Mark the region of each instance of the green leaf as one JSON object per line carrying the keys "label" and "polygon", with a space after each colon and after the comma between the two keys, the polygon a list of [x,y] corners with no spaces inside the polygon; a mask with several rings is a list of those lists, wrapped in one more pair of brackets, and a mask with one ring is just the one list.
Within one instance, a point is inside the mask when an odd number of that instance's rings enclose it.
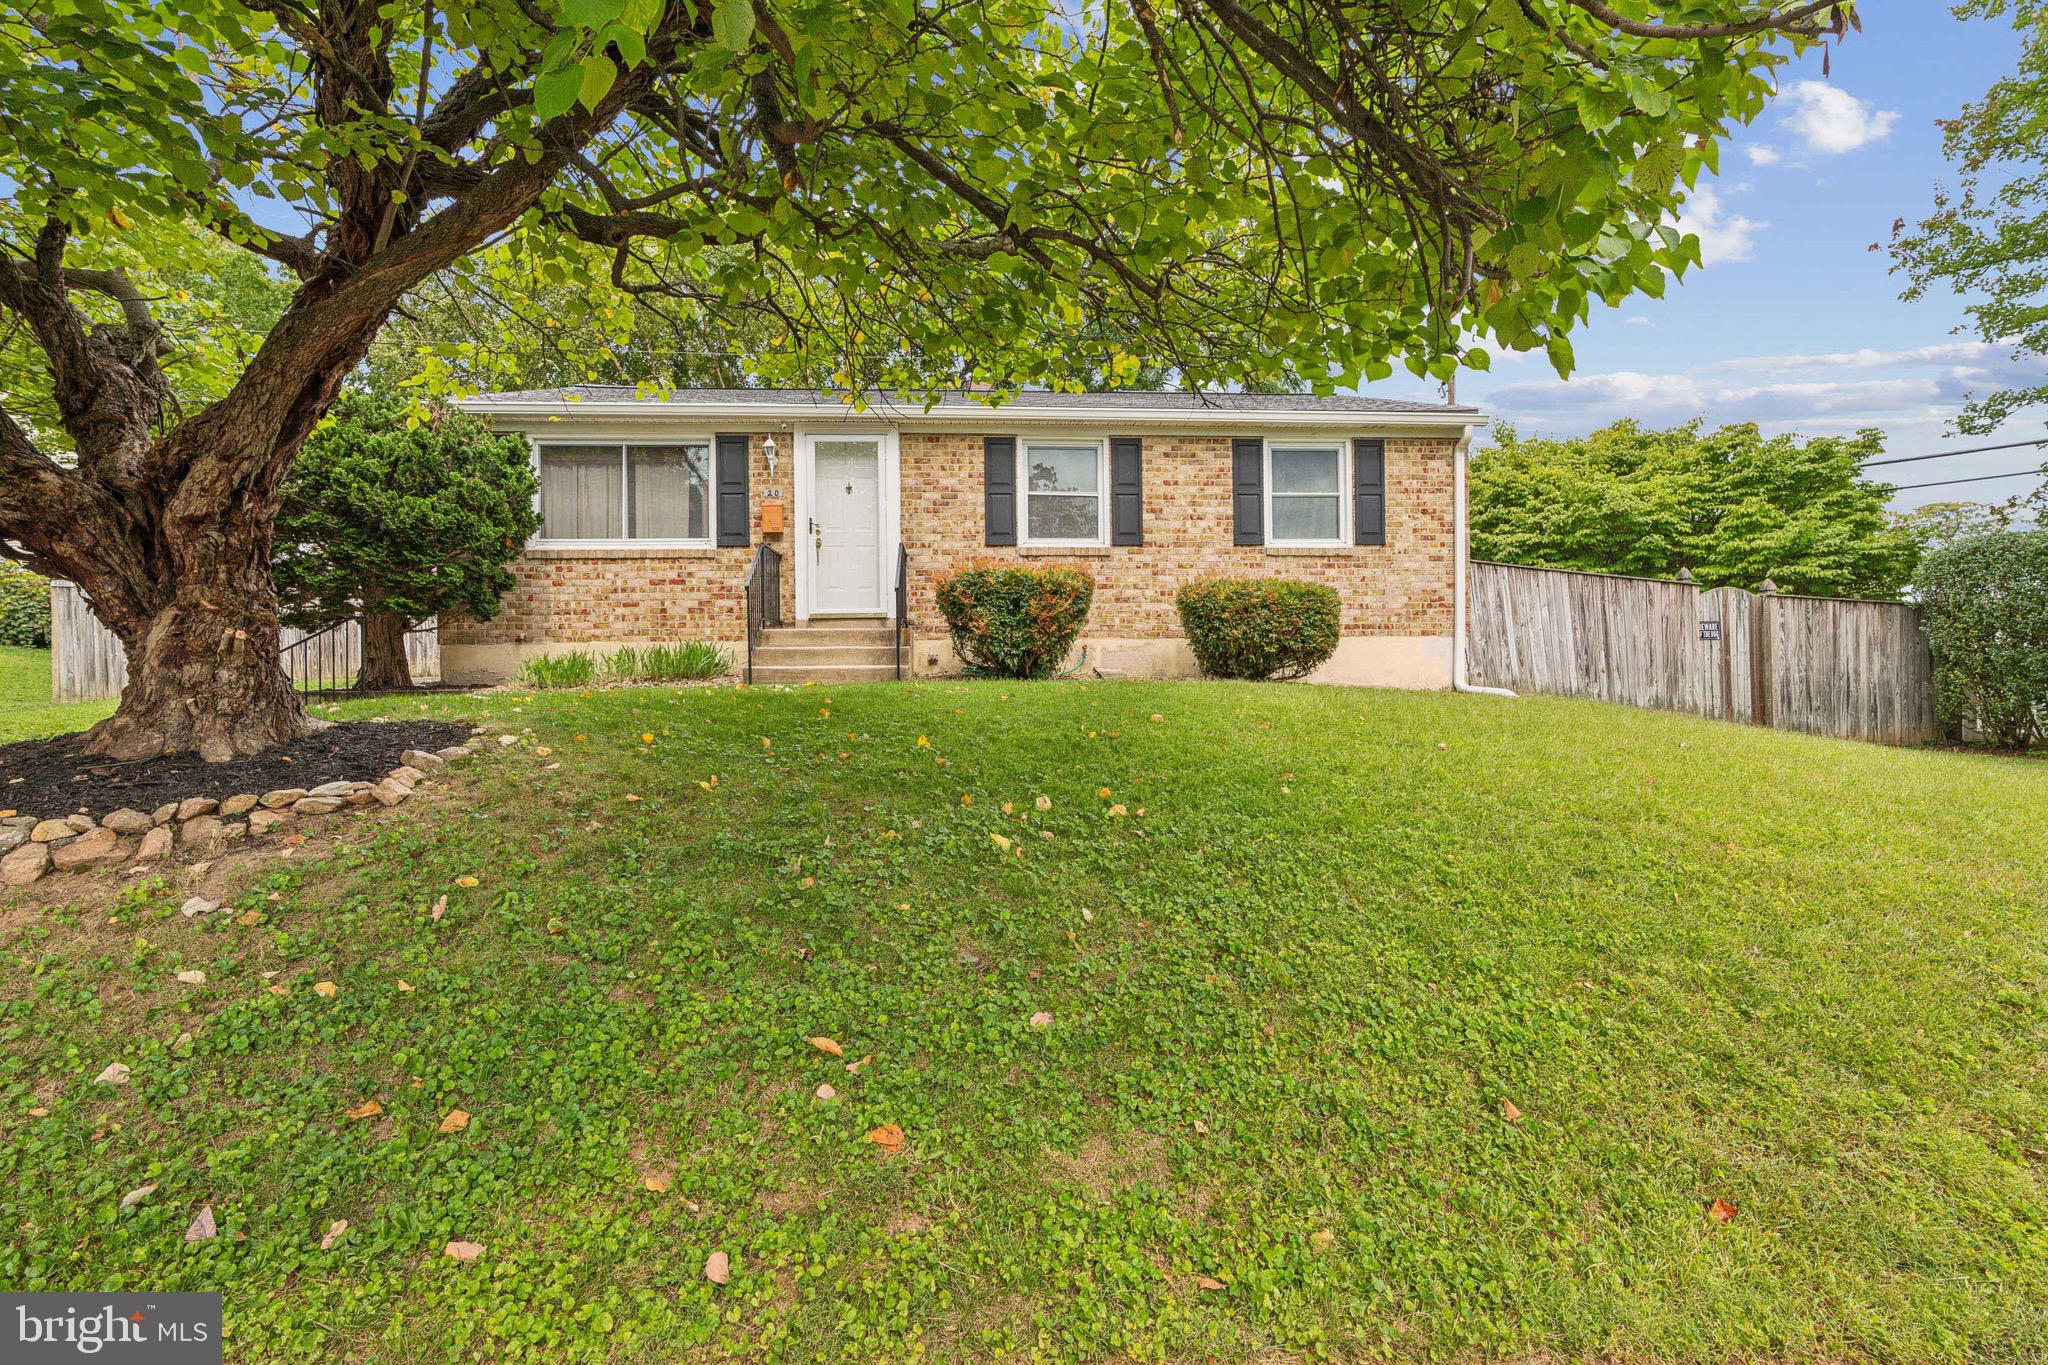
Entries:
{"label": "green leaf", "polygon": [[595,110],[598,103],[617,81],[617,68],[610,58],[600,53],[595,53],[584,58],[581,64],[581,78],[576,98],[586,109]]}
{"label": "green leaf", "polygon": [[534,104],[536,116],[543,121],[551,119],[565,112],[576,103],[583,78],[583,72],[577,66],[567,66],[552,71],[544,72],[535,83]]}
{"label": "green leaf", "polygon": [[722,47],[735,52],[741,51],[748,45],[755,27],[755,18],[750,0],[718,0],[712,15],[713,39]]}

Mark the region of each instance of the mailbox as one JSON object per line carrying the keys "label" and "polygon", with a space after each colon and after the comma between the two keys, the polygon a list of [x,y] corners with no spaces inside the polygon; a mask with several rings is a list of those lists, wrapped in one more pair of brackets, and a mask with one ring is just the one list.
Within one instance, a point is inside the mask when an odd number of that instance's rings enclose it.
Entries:
{"label": "mailbox", "polygon": [[778,535],[784,531],[784,504],[779,500],[764,500],[760,506],[760,528],[763,535]]}

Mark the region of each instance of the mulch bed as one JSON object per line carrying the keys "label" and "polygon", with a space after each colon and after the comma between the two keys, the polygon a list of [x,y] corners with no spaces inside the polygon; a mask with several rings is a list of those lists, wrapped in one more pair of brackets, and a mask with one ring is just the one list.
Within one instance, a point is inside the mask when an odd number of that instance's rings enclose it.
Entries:
{"label": "mulch bed", "polygon": [[122,806],[147,811],[171,801],[199,795],[219,799],[241,793],[259,794],[283,788],[311,788],[333,780],[374,781],[399,764],[402,753],[415,749],[431,751],[461,743],[472,735],[467,723],[415,720],[398,722],[344,722],[256,756],[209,764],[193,752],[120,764],[80,753],[80,734],[0,745],[0,809],[50,819],[81,812],[97,818]]}

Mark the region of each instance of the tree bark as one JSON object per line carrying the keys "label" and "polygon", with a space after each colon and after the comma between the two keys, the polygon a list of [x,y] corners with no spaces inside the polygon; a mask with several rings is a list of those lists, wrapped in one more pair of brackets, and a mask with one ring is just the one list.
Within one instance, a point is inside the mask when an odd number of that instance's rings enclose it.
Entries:
{"label": "tree bark", "polygon": [[363,624],[362,661],[354,686],[359,690],[394,690],[413,687],[405,644],[406,633],[411,623],[407,617],[393,612],[379,611],[366,614]]}
{"label": "tree bark", "polygon": [[158,589],[146,614],[106,610],[92,575],[80,575],[80,586],[128,652],[128,678],[116,714],[86,732],[84,751],[124,761],[194,750],[211,763],[260,752],[322,728],[307,713],[278,656],[278,604],[270,576],[270,513],[246,502],[228,508],[217,522],[166,533],[143,562],[130,566],[134,577],[156,571]]}

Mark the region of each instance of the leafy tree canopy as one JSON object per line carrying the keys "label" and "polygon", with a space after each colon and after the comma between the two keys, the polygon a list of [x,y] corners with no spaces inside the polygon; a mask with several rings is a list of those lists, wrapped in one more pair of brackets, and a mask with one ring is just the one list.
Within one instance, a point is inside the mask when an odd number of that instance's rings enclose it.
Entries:
{"label": "leafy tree canopy", "polygon": [[[1965,311],[1980,339],[2048,360],[2048,311],[2042,300],[2048,288],[2048,5],[2039,0],[1969,0],[1953,7],[1957,16],[1995,19],[2008,16],[2023,40],[2019,68],[1943,124],[1945,153],[1957,170],[1958,186],[1937,191],[1934,212],[1909,231],[1902,218],[1895,226],[1890,247],[1896,266],[1910,281],[1902,297],[1916,301],[1938,285],[1971,299]],[[2021,408],[2048,401],[2048,385],[2030,385],[1974,397],[1957,423],[1965,433],[1989,433]]]}
{"label": "leafy tree canopy", "polygon": [[1753,590],[1767,578],[1785,592],[1893,598],[1905,584],[1919,553],[1914,539],[1889,525],[1884,507],[1892,488],[1861,479],[1858,465],[1882,453],[1882,433],[1867,430],[1852,438],[1764,437],[1753,423],[1706,432],[1698,422],[1659,432],[1624,420],[1579,439],[1521,439],[1511,427],[1497,429],[1495,446],[1475,453],[1470,468],[1470,550],[1476,558],[1527,565],[1660,577],[1688,570],[1705,586],[1737,585]]}

